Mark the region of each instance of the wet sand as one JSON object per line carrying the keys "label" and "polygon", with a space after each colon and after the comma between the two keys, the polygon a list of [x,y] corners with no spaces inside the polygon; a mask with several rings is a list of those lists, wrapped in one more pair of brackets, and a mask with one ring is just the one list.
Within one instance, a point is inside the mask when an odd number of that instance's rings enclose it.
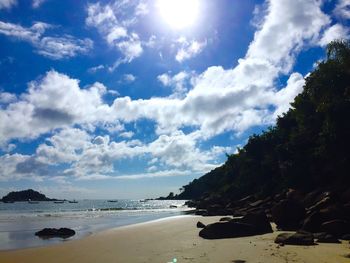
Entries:
{"label": "wet sand", "polygon": [[111,229],[79,240],[68,241],[58,245],[36,248],[0,252],[0,263],[7,263],[41,263],[61,262],[84,263],[116,263],[120,262],[161,263],[176,262],[172,260],[176,258],[178,263],[186,262],[199,263],[211,262],[215,263],[272,262],[298,262],[313,263],[350,262],[346,256],[350,254],[349,243],[345,241],[341,244],[321,244],[313,246],[285,246],[281,247],[274,243],[274,239],[279,232],[257,236],[240,238],[213,240],[205,240],[198,236],[199,229],[195,227],[198,220],[206,224],[217,221],[219,217],[182,216],[163,219],[145,223]]}

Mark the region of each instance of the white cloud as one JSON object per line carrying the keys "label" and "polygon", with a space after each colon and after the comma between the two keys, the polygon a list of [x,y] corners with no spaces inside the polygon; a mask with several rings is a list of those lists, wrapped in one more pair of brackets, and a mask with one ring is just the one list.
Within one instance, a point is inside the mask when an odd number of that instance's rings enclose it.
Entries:
{"label": "white cloud", "polygon": [[[104,103],[103,97],[108,91],[102,84],[98,83],[83,89],[79,87],[79,81],[51,70],[41,79],[30,84],[27,92],[20,95],[18,99],[0,110],[0,141],[7,142],[14,138],[27,139],[36,137],[43,133],[54,132],[53,137],[43,145],[39,146],[35,156],[24,156],[6,155],[7,163],[25,162],[20,167],[21,174],[30,174],[30,170],[40,171],[54,159],[70,163],[63,175],[81,179],[106,179],[119,174],[115,162],[127,158],[146,157],[150,160],[148,165],[159,167],[158,171],[153,167],[150,173],[129,175],[125,179],[174,174],[174,171],[200,173],[207,171],[216,166],[217,156],[228,149],[215,147],[207,151],[200,150],[199,144],[203,140],[226,131],[240,134],[255,125],[272,124],[276,116],[288,110],[289,104],[300,91],[304,82],[303,76],[296,72],[290,74],[297,54],[303,47],[317,45],[322,37],[322,32],[330,30],[330,18],[321,11],[321,1],[311,0],[269,0],[266,15],[259,26],[244,58],[240,59],[236,67],[231,69],[225,69],[219,66],[210,67],[201,74],[197,75],[181,72],[173,76],[167,73],[157,77],[164,85],[173,87],[173,94],[176,94],[177,85],[183,81],[190,81],[191,88],[186,87],[180,96],[133,100],[128,97],[117,97],[111,105]],[[66,131],[63,137],[63,131],[56,130],[74,126],[110,129],[120,134],[127,133],[123,124],[137,121],[144,118],[156,122],[156,133],[160,136],[150,143],[144,143],[136,140],[112,141],[107,135],[93,136],[88,131]],[[96,15],[91,19],[97,23],[115,25],[114,14],[104,7],[100,15]],[[79,146],[71,145],[74,149],[59,146],[57,135],[65,139],[75,136],[81,132]],[[275,88],[275,80],[281,75],[290,75],[286,87],[280,90]],[[24,39],[35,38],[39,29],[46,26],[39,24],[37,30],[28,34],[21,34]],[[180,130],[185,127],[193,128],[193,133],[187,134]],[[15,169],[10,164],[6,170]],[[19,171],[13,170],[10,174]]]}
{"label": "white cloud", "polygon": [[200,42],[193,40],[189,42],[185,38],[181,37],[177,42],[180,43],[180,49],[178,50],[176,55],[175,58],[180,63],[184,61],[192,58],[196,56],[203,51],[204,48],[206,47],[207,43],[206,41]]}
{"label": "white cloud", "polygon": [[182,71],[172,76],[167,73],[164,73],[158,76],[157,77],[158,81],[162,83],[165,87],[172,87],[172,94],[169,98],[179,98],[184,96],[187,92],[189,87],[193,85],[191,81],[194,76],[194,73],[190,73],[183,71]]}
{"label": "white cloud", "polygon": [[[122,56],[111,66],[107,68],[111,71],[114,71],[119,65],[132,62],[136,58],[140,56],[143,52],[142,42],[140,39],[138,34],[129,30],[132,25],[136,23],[138,17],[147,13],[147,6],[146,2],[140,2],[136,4],[132,1],[122,1],[120,2],[116,1],[108,4],[102,5],[99,3],[89,4],[87,8],[88,17],[86,19],[86,25],[97,28],[100,33],[106,41],[111,47],[116,47],[121,52]],[[134,10],[132,16],[126,17],[124,9],[126,8],[131,8]]]}
{"label": "white cloud", "polygon": [[97,65],[99,66],[92,67],[88,69],[88,72],[93,74],[94,73],[95,73],[100,70],[104,69],[106,67],[103,65]]}
{"label": "white cloud", "polygon": [[349,38],[349,28],[343,26],[339,24],[336,24],[326,29],[321,39],[320,40],[320,44],[321,46],[325,46],[331,42],[331,41],[339,39],[345,39]]}
{"label": "white cloud", "polygon": [[48,0],[33,0],[32,3],[32,7],[34,8],[38,8],[46,1]]}
{"label": "white cloud", "polygon": [[13,138],[35,138],[43,133],[49,132],[57,128],[63,127],[74,124],[89,124],[100,121],[103,122],[108,116],[108,105],[103,104],[102,97],[108,90],[101,84],[97,83],[85,89],[80,89],[78,80],[71,79],[65,75],[50,70],[42,79],[29,83],[28,92],[21,94],[20,99],[14,102],[9,104],[4,108],[0,110],[0,144],[5,142]]}
{"label": "white cloud", "polygon": [[31,27],[27,28],[20,25],[13,24],[0,21],[0,33],[15,39],[21,40],[29,43],[35,47],[37,53],[41,55],[45,56],[51,59],[63,59],[73,57],[79,54],[85,54],[91,50],[93,46],[93,41],[87,38],[83,39],[77,39],[69,35],[65,35],[58,37],[54,37],[44,36],[46,30],[52,27],[51,25],[45,23],[39,22],[34,23]]}
{"label": "white cloud", "polygon": [[350,19],[350,0],[339,0],[334,10],[335,15],[341,18],[346,19]]}
{"label": "white cloud", "polygon": [[287,86],[284,88],[278,91],[274,97],[276,105],[278,106],[274,114],[274,118],[275,118],[285,112],[287,112],[290,107],[290,103],[293,102],[294,98],[301,92],[303,87],[305,83],[305,79],[304,78],[301,74],[297,73],[292,73],[289,78],[287,82]]}
{"label": "white cloud", "polygon": [[8,9],[12,8],[12,7],[17,5],[17,0],[0,0],[0,10],[3,9]]}
{"label": "white cloud", "polygon": [[136,79],[136,77],[134,75],[130,74],[124,74],[123,78],[125,82],[130,83],[135,81]]}
{"label": "white cloud", "polygon": [[2,104],[6,104],[11,103],[15,101],[16,101],[17,97],[16,95],[8,92],[0,92],[0,105]]}
{"label": "white cloud", "polygon": [[194,175],[190,172],[192,171],[184,171],[178,170],[174,169],[176,170],[165,170],[156,172],[152,171],[154,172],[151,171],[147,173],[133,174],[120,176],[116,177],[116,179],[123,180],[133,180],[145,178],[165,177],[179,176],[183,176]]}

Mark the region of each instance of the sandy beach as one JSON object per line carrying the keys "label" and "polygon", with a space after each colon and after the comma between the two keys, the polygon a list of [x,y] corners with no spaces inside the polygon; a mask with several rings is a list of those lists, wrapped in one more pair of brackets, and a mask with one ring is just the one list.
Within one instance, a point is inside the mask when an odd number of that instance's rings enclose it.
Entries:
{"label": "sandy beach", "polygon": [[349,244],[345,241],[341,244],[322,244],[307,247],[301,246],[288,246],[280,247],[272,242],[279,232],[257,236],[231,239],[211,240],[202,239],[198,235],[199,229],[195,228],[198,220],[206,224],[217,221],[220,217],[181,216],[163,219],[145,223],[122,227],[102,232],[79,240],[69,241],[62,244],[45,247],[0,252],[0,263],[18,263],[22,262],[31,263],[46,262],[44,263],[59,262],[91,263],[102,262],[133,262],[165,263],[172,262],[175,257],[178,262],[194,262],[198,263],[211,262],[220,263],[239,262],[304,262],[311,263],[350,262],[346,256],[350,254]]}

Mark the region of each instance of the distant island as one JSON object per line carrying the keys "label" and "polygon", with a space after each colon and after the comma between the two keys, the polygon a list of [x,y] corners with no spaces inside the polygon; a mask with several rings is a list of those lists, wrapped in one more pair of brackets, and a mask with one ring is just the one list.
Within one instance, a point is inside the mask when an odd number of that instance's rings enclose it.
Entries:
{"label": "distant island", "polygon": [[57,199],[51,199],[40,193],[32,189],[27,189],[29,190],[15,191],[11,192],[6,195],[7,196],[2,197],[1,201],[4,202],[11,202],[30,201],[28,200],[35,201],[57,201]]}

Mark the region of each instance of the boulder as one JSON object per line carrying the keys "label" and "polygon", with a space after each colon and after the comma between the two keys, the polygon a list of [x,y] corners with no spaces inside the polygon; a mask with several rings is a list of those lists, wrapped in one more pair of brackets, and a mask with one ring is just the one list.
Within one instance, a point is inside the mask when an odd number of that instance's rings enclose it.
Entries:
{"label": "boulder", "polygon": [[196,226],[198,227],[196,228],[204,228],[205,226],[202,222],[198,221]]}
{"label": "boulder", "polygon": [[301,245],[305,246],[314,245],[314,237],[311,233],[303,232],[298,232],[294,233],[282,233],[277,236],[275,240],[275,243],[285,245]]}
{"label": "boulder", "polygon": [[52,228],[45,228],[40,231],[36,232],[35,235],[44,238],[50,238],[55,237],[68,238],[75,235],[75,231],[71,229],[67,228],[58,228],[60,229]]}
{"label": "boulder", "polygon": [[218,204],[212,204],[214,205],[209,205],[207,208],[209,216],[210,215],[228,215],[231,213],[227,211],[222,205]]}
{"label": "boulder", "polygon": [[341,243],[337,238],[330,234],[324,233],[323,234],[323,235],[318,236],[316,242],[319,243]]}
{"label": "boulder", "polygon": [[342,236],[341,239],[344,240],[350,240],[350,234],[346,234]]}
{"label": "boulder", "polygon": [[321,231],[321,227],[322,223],[336,219],[340,219],[345,220],[346,218],[346,213],[344,207],[340,205],[336,204],[312,213],[304,220],[302,228],[303,230],[311,232],[317,232]]}
{"label": "boulder", "polygon": [[248,224],[233,222],[219,222],[217,223],[209,224],[199,232],[199,236],[206,239],[211,239],[230,238],[248,236],[254,235],[255,234],[255,230],[253,226]]}
{"label": "boulder", "polygon": [[249,214],[240,219],[232,219],[227,222],[220,222],[208,225],[198,233],[203,238],[210,239],[229,238],[249,236],[262,234],[274,232],[273,231],[270,224],[265,214],[261,213],[259,214]]}
{"label": "boulder", "polygon": [[218,221],[222,222],[227,221],[231,221],[232,219],[232,217],[223,217]]}
{"label": "boulder", "polygon": [[253,213],[245,215],[242,219],[241,217],[240,221],[242,223],[249,224],[255,227],[255,233],[258,234],[272,233],[273,231],[270,223],[265,213]]}
{"label": "boulder", "polygon": [[286,199],[281,201],[272,208],[272,216],[273,220],[277,225],[279,229],[288,230],[294,230],[299,228],[302,220],[304,219],[305,213],[305,209],[301,203],[295,200],[291,199]]}
{"label": "boulder", "polygon": [[208,211],[205,209],[198,209],[195,211],[195,215],[200,215],[204,216],[208,215]]}
{"label": "boulder", "polygon": [[335,220],[328,221],[322,224],[321,227],[322,231],[333,235],[336,237],[341,237],[346,234],[349,234],[350,232],[350,225],[348,221],[342,220],[337,219]]}
{"label": "boulder", "polygon": [[185,202],[185,205],[191,208],[192,208],[196,207],[197,204],[198,203],[192,200],[189,200]]}
{"label": "boulder", "polygon": [[332,197],[327,195],[322,199],[311,206],[308,209],[310,212],[317,211],[330,206],[334,203],[334,201]]}
{"label": "boulder", "polygon": [[321,212],[314,212],[305,219],[302,226],[302,229],[306,231],[315,233],[321,231],[321,224],[325,221],[320,213]]}

